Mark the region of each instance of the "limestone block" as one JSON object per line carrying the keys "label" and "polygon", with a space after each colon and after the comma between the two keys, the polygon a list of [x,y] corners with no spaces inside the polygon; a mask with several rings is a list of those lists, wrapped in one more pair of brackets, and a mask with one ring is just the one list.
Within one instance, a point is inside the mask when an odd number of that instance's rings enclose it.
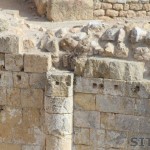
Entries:
{"label": "limestone block", "polygon": [[39,109],[31,108],[23,108],[22,115],[23,113],[23,124],[28,127],[40,126],[40,110]]}
{"label": "limestone block", "polygon": [[22,148],[22,150],[41,150],[42,149],[41,146],[39,146],[33,145],[35,146],[29,145],[23,145]]}
{"label": "limestone block", "polygon": [[92,111],[96,110],[96,104],[95,106],[96,103],[95,96],[92,94],[79,93],[75,93],[74,98],[74,109],[77,110],[90,110],[88,111],[92,110],[90,111],[94,110]]}
{"label": "limestone block", "polygon": [[29,86],[29,75],[27,73],[21,72],[13,72],[13,76],[14,86],[16,88],[28,88]]}
{"label": "limestone block", "polygon": [[119,32],[119,28],[113,28],[115,27],[108,29],[103,33],[103,34],[101,38],[102,40],[109,41],[115,41],[117,37]]}
{"label": "limestone block", "polygon": [[9,34],[7,33],[3,33],[5,34],[1,34],[0,37],[0,45],[1,49],[0,47],[0,52],[5,53],[12,53],[10,54],[15,53],[20,53],[18,52],[22,51],[22,47],[23,47],[22,45],[23,41],[22,43],[22,38],[16,35]]}
{"label": "limestone block", "polygon": [[124,4],[124,9],[125,11],[129,10],[129,4]]}
{"label": "limestone block", "polygon": [[41,89],[21,89],[21,103],[22,107],[30,107],[39,108],[43,108],[43,103],[44,99],[43,92]]}
{"label": "limestone block", "polygon": [[127,96],[131,97],[140,98],[149,98],[150,94],[150,82],[145,80],[146,81],[140,82],[127,82],[127,86],[126,90],[127,88],[126,92]]}
{"label": "limestone block", "polygon": [[146,11],[138,11],[136,14],[137,17],[145,17],[146,15]]}
{"label": "limestone block", "polygon": [[46,96],[59,97],[68,97],[73,95],[73,74],[69,72],[63,71],[50,71],[52,72],[48,72],[47,75],[46,91]]}
{"label": "limestone block", "polygon": [[150,115],[150,106],[149,99],[136,99],[135,108],[135,115],[142,116],[144,116],[149,117]]}
{"label": "limestone block", "polygon": [[8,107],[9,106],[13,106],[20,107],[21,105],[21,90],[17,88],[8,88],[7,91],[7,98],[6,99]]}
{"label": "limestone block", "polygon": [[113,4],[113,9],[115,10],[119,10],[117,11],[123,10],[123,5],[121,4]]}
{"label": "limestone block", "polygon": [[127,11],[120,11],[119,14],[120,17],[127,17]]}
{"label": "limestone block", "polygon": [[29,76],[29,83],[30,87],[40,89],[44,89],[46,84],[46,74],[44,73],[30,73]]}
{"label": "limestone block", "polygon": [[102,9],[98,9],[100,10],[95,10],[94,13],[94,17],[104,16],[105,15],[105,11]]}
{"label": "limestone block", "polygon": [[143,10],[150,11],[150,4],[144,4],[143,6]]}
{"label": "limestone block", "polygon": [[101,95],[97,95],[96,98],[96,110],[100,111],[101,112],[119,113],[124,114],[128,114],[133,115],[134,113],[135,99],[131,98],[117,96]]}
{"label": "limestone block", "polygon": [[115,56],[119,58],[124,58],[128,57],[129,51],[129,50],[125,45],[123,42],[121,42],[117,44],[115,51]]}
{"label": "limestone block", "polygon": [[103,0],[103,2],[110,3],[117,3],[117,0]]}
{"label": "limestone block", "polygon": [[128,143],[128,136],[127,132],[123,132],[113,131],[108,131],[107,129],[106,134],[106,142],[105,140],[106,144],[106,147],[110,147],[122,149],[126,148]]}
{"label": "limestone block", "polygon": [[48,71],[48,69],[49,71],[52,65],[51,59],[51,55],[49,54],[43,53],[39,53],[37,54],[25,54],[24,57],[24,71],[27,72],[43,73]]}
{"label": "limestone block", "polygon": [[44,104],[45,112],[49,113],[49,114],[53,113],[58,114],[56,113],[63,114],[68,114],[73,113],[73,97],[63,97],[65,98],[61,97],[51,97],[45,96]]}
{"label": "limestone block", "polygon": [[107,43],[104,48],[104,49],[103,55],[109,57],[115,56],[114,55],[114,45],[111,43]]}
{"label": "limestone block", "polygon": [[140,117],[139,120],[139,130],[140,128],[139,132],[142,133],[146,133],[144,134],[150,133],[150,123],[149,125],[150,120],[149,117]]}
{"label": "limestone block", "polygon": [[147,32],[144,30],[138,27],[136,27],[132,29],[131,33],[130,37],[131,35],[130,39],[132,43],[134,43],[142,41],[145,39]]}
{"label": "limestone block", "polygon": [[128,10],[127,13],[127,18],[131,18],[136,17],[136,15],[135,11],[131,10]]}
{"label": "limestone block", "polygon": [[95,149],[102,150],[98,148],[102,147],[105,147],[105,139],[106,133],[105,135],[105,130],[99,129],[90,129],[90,144],[93,148],[94,149]]}
{"label": "limestone block", "polygon": [[70,135],[62,136],[62,137],[50,135],[49,134],[46,138],[46,150],[71,150],[72,148],[72,136]]}
{"label": "limestone block", "polygon": [[104,79],[104,93],[103,91],[104,95],[121,96],[125,96],[126,94],[126,82],[124,81],[118,80]]}
{"label": "limestone block", "polygon": [[34,0],[35,4],[36,4],[37,10],[40,15],[45,15],[46,13],[47,4],[48,0]]}
{"label": "limestone block", "polygon": [[104,84],[103,79],[99,78],[86,78],[76,77],[76,84],[74,88],[75,93],[76,92],[89,93],[91,94],[92,92],[92,94],[99,93],[103,94],[104,88]]}
{"label": "limestone block", "polygon": [[122,27],[119,31],[118,36],[117,40],[118,38],[118,42],[124,42],[125,41],[126,33],[126,32]]}
{"label": "limestone block", "polygon": [[5,69],[9,71],[23,71],[24,67],[23,69],[24,65],[23,62],[24,64],[23,60],[24,61],[23,59],[23,55],[21,54],[5,54]]}
{"label": "limestone block", "polygon": [[[86,61],[85,66],[79,66],[79,65],[76,67],[81,67],[80,70],[84,70],[84,74],[83,75],[84,77],[93,78],[105,78],[109,79],[124,80],[128,81],[133,80],[139,80],[143,79],[144,65],[144,63],[140,62],[131,62],[123,60],[119,60],[107,58],[103,58],[91,57]],[[76,71],[76,68],[75,70],[75,74],[78,75]],[[77,69],[78,71],[78,68]]]}
{"label": "limestone block", "polygon": [[105,9],[103,10],[107,9],[105,10],[110,9],[112,8],[112,4],[108,3],[102,3],[101,5],[101,9]]}
{"label": "limestone block", "polygon": [[95,111],[74,111],[74,126],[76,127],[91,128],[100,128],[100,113]]}
{"label": "limestone block", "polygon": [[0,105],[6,105],[7,101],[6,103],[6,88],[0,88]]}
{"label": "limestone block", "polygon": [[2,144],[1,142],[0,146],[0,150],[22,150],[21,147],[21,145],[13,144]]}
{"label": "limestone block", "polygon": [[91,147],[86,145],[73,145],[73,150],[91,150]]}
{"label": "limestone block", "polygon": [[85,0],[79,1],[73,0],[69,1],[63,0],[50,0],[52,1],[48,1],[47,14],[48,19],[50,20],[57,21],[72,20],[74,19],[79,20],[92,19],[93,17],[93,0]]}
{"label": "limestone block", "polygon": [[5,68],[5,62],[6,64],[5,59],[5,55],[6,54],[0,53],[0,70],[4,70]]}
{"label": "limestone block", "polygon": [[136,10],[137,11],[142,10],[143,6],[143,4],[130,4],[130,9],[132,10]]}
{"label": "limestone block", "polygon": [[1,19],[0,20],[0,32],[7,31],[9,27],[9,24],[7,20]]}
{"label": "limestone block", "polygon": [[73,125],[72,118],[72,114],[51,114],[45,113],[45,132],[48,134],[55,135],[53,136],[58,136],[71,135],[72,133],[72,123]]}
{"label": "limestone block", "polygon": [[106,16],[113,17],[117,17],[119,14],[119,12],[115,10],[108,9],[107,11],[106,9]]}
{"label": "limestone block", "polygon": [[2,71],[0,71],[0,86],[5,87],[13,87],[13,79],[12,72]]}
{"label": "limestone block", "polygon": [[90,145],[90,129],[82,128],[74,128],[74,144],[81,145]]}

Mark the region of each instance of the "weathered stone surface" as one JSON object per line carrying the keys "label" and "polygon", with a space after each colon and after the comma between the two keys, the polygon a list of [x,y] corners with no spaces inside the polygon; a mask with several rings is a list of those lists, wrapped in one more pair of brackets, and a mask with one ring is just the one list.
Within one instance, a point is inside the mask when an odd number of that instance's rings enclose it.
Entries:
{"label": "weathered stone surface", "polygon": [[150,4],[144,4],[143,7],[144,10],[149,11],[150,11]]}
{"label": "weathered stone surface", "polygon": [[145,17],[146,15],[146,11],[138,11],[136,14],[137,17]]}
{"label": "weathered stone surface", "polygon": [[22,51],[22,47],[23,41],[22,43],[22,38],[16,35],[5,33],[6,34],[1,34],[0,37],[0,45],[1,49],[0,47],[0,52],[5,53],[12,53],[10,54],[15,53],[20,53],[18,52]]}
{"label": "weathered stone surface", "polygon": [[30,73],[29,76],[29,83],[30,87],[40,89],[44,89],[46,84],[46,73]]}
{"label": "weathered stone surface", "polygon": [[77,93],[75,93],[74,98],[74,109],[77,110],[93,110],[93,112],[96,108],[96,103],[95,96],[92,94]]}
{"label": "weathered stone surface", "polygon": [[22,150],[41,150],[42,149],[41,146],[39,146],[33,145],[35,146],[29,145],[23,145],[22,148]]}
{"label": "weathered stone surface", "polygon": [[93,0],[87,0],[79,1],[71,0],[68,4],[68,1],[62,0],[64,1],[58,0],[53,0],[48,2],[47,11],[47,16],[49,20],[58,21],[70,20],[75,19],[80,20],[85,19],[89,19],[93,18]]}
{"label": "weathered stone surface", "polygon": [[90,129],[82,128],[74,128],[74,144],[81,145],[79,144],[84,145],[90,145]]}
{"label": "weathered stone surface", "polygon": [[1,142],[0,147],[0,149],[3,150],[22,150],[21,147],[21,145],[13,144],[2,144]]}
{"label": "weathered stone surface", "polygon": [[94,17],[104,16],[105,15],[105,11],[102,9],[98,10],[95,10],[94,13]]}
{"label": "weathered stone surface", "polygon": [[8,88],[7,91],[7,98],[6,99],[8,107],[9,106],[14,106],[18,107],[21,106],[21,90],[16,88]]}
{"label": "weathered stone surface", "polygon": [[0,32],[2,32],[8,30],[9,26],[9,24],[6,20],[2,19],[0,19]]}
{"label": "weathered stone surface", "polygon": [[92,148],[90,146],[84,145],[74,145],[73,148],[73,150],[90,150]]}
{"label": "weathered stone surface", "polygon": [[93,94],[100,93],[102,94],[104,90],[104,82],[102,78],[88,78],[76,77],[76,84],[74,90],[76,92],[84,93],[88,93],[92,94],[91,93]]}
{"label": "weathered stone surface", "polygon": [[106,9],[106,16],[113,17],[117,17],[119,13],[117,12],[119,11],[113,10],[108,9],[107,11]]}
{"label": "weathered stone surface", "polygon": [[119,29],[117,28],[109,28],[111,29],[107,29],[104,33],[101,38],[102,40],[111,41],[115,41],[118,35],[119,31]]}
{"label": "weathered stone surface", "polygon": [[0,70],[4,70],[5,69],[5,65],[6,61],[5,58],[5,54],[1,53],[0,54]]}
{"label": "weathered stone surface", "polygon": [[25,54],[24,57],[24,71],[27,72],[32,72],[43,73],[48,71],[48,69],[49,71],[52,65],[51,59],[51,55],[50,54],[46,54],[40,53],[42,54]]}
{"label": "weathered stone surface", "polygon": [[129,51],[129,50],[125,45],[125,44],[121,42],[122,43],[118,43],[115,50],[115,56],[119,58],[124,58],[128,57]]}
{"label": "weathered stone surface", "polygon": [[138,27],[136,27],[132,29],[131,34],[131,39],[130,39],[132,43],[140,42],[140,41],[144,40],[144,39],[146,36],[147,32],[142,29]]}
{"label": "weathered stone surface", "polygon": [[29,86],[29,77],[27,73],[21,72],[13,72],[13,76],[14,86],[16,88],[28,88]]}
{"label": "weathered stone surface", "polygon": [[112,8],[112,4],[108,3],[102,3],[101,6],[101,8],[105,10],[105,9],[108,10],[106,9],[111,9]]}
{"label": "weathered stone surface", "polygon": [[137,11],[142,10],[143,6],[143,4],[130,4],[130,9],[132,10],[136,10]]}
{"label": "weathered stone surface", "polygon": [[111,43],[107,43],[104,48],[103,56],[104,55],[105,56],[112,57],[114,54],[114,45]]}
{"label": "weathered stone surface", "polygon": [[43,108],[43,103],[44,99],[43,92],[41,89],[21,89],[21,103],[22,107],[30,107],[39,108]]}
{"label": "weathered stone surface", "polygon": [[37,10],[40,15],[45,15],[46,13],[46,9],[48,0],[34,0],[35,4],[36,4]]}
{"label": "weathered stone surface", "polygon": [[101,112],[119,113],[124,114],[128,114],[132,115],[134,114],[134,110],[135,100],[136,99],[123,97],[117,96],[112,96],[106,95],[108,96],[102,95],[97,95],[96,98],[96,110],[100,111]]}
{"label": "weathered stone surface", "polygon": [[[106,58],[102,58],[90,57],[86,62],[85,66],[77,66],[79,67],[83,67],[82,69],[80,68],[80,70],[84,70],[84,74],[81,76],[92,78],[105,78],[109,79],[126,80],[128,81],[133,80],[139,80],[143,79],[144,65],[144,63],[139,62],[132,62],[122,60],[110,59]],[[76,71],[75,69],[75,74],[78,75]],[[138,63],[138,67],[137,64],[137,63]],[[78,70],[77,67],[76,69]]]}
{"label": "weathered stone surface", "polygon": [[76,127],[91,128],[100,128],[100,113],[95,111],[74,111],[74,126]]}
{"label": "weathered stone surface", "polygon": [[60,137],[58,136],[48,135],[46,138],[46,150],[71,150],[72,148],[72,139],[71,135],[66,135],[61,137],[60,135]]}
{"label": "weathered stone surface", "polygon": [[135,11],[131,10],[128,10],[127,13],[127,18],[131,18],[136,17],[136,15]]}
{"label": "weathered stone surface", "polygon": [[0,105],[6,105],[7,104],[6,99],[6,94],[7,96],[6,89],[7,88],[0,88]]}
{"label": "weathered stone surface", "polygon": [[63,71],[51,71],[53,72],[48,72],[47,75],[46,91],[46,93],[47,96],[58,97],[68,97],[73,95],[73,74],[69,72]]}
{"label": "weathered stone surface", "polygon": [[9,71],[23,71],[24,68],[24,64],[23,55],[19,54],[5,54],[5,69]]}
{"label": "weathered stone surface", "polygon": [[13,79],[12,72],[2,71],[0,71],[0,86],[3,87],[13,87]]}
{"label": "weathered stone surface", "polygon": [[124,29],[122,27],[119,31],[118,36],[118,42],[124,42],[125,40],[126,33]]}
{"label": "weathered stone surface", "polygon": [[113,4],[113,9],[118,10],[118,11],[123,10],[123,5],[121,4]]}
{"label": "weathered stone surface", "polygon": [[50,97],[46,96],[44,102],[45,113],[46,112],[51,114],[54,113],[58,114],[56,113],[63,114],[69,114],[73,112],[73,98],[71,97],[66,98],[56,97]]}
{"label": "weathered stone surface", "polygon": [[59,137],[66,135],[71,135],[73,131],[72,130],[72,114],[51,114],[45,113],[45,130],[46,134],[50,134],[56,136],[61,136]]}

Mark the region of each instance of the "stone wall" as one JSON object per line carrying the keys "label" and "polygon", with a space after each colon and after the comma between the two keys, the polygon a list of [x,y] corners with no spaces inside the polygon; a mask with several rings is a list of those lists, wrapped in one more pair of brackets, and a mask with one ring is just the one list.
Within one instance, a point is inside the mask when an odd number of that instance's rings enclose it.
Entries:
{"label": "stone wall", "polygon": [[40,15],[46,15],[49,20],[52,21],[56,21],[75,20],[82,20],[99,19],[103,16],[114,17],[139,17],[150,16],[150,4],[148,0],[102,0],[104,1],[98,0],[81,0],[83,1],[77,0],[68,0],[70,1],[62,0],[53,0],[35,0],[36,6],[37,6],[37,10]]}
{"label": "stone wall", "polygon": [[47,30],[41,27],[32,26],[17,19],[16,23],[10,24],[15,19],[11,17],[8,23],[1,18],[0,31],[0,150],[96,150],[118,150],[148,149],[148,142],[142,146],[138,145],[135,147],[130,146],[131,138],[135,137],[144,138],[150,138],[150,105],[149,101],[150,95],[150,47],[149,43],[150,39],[149,31],[150,27],[149,23],[133,24],[124,24],[114,25],[93,21],[86,25],[52,30]]}

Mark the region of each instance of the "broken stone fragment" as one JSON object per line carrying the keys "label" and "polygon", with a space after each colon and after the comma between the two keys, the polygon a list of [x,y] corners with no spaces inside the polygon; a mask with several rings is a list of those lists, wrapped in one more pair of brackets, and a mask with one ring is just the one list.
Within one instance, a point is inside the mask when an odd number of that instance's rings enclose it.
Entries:
{"label": "broken stone fragment", "polygon": [[87,38],[87,34],[84,32],[78,32],[80,33],[76,33],[71,36],[72,38],[78,41],[79,41],[83,40]]}
{"label": "broken stone fragment", "polygon": [[118,42],[124,42],[126,33],[124,29],[122,27],[119,31],[118,36]]}
{"label": "broken stone fragment", "polygon": [[57,32],[56,30],[55,36],[58,38],[62,38],[68,33],[68,29],[66,28],[63,28],[59,29]]}
{"label": "broken stone fragment", "polygon": [[107,41],[115,41],[117,37],[119,32],[119,28],[112,27],[112,28],[106,30],[102,36],[101,39]]}
{"label": "broken stone fragment", "polygon": [[150,32],[147,32],[145,39],[146,44],[150,45]]}
{"label": "broken stone fragment", "polygon": [[138,27],[136,27],[132,29],[130,37],[131,43],[136,43],[144,40],[146,36],[147,32],[144,30]]}
{"label": "broken stone fragment", "polygon": [[115,56],[119,58],[124,58],[128,57],[129,50],[125,45],[124,43],[118,43],[115,50]]}
{"label": "broken stone fragment", "polygon": [[71,52],[72,51],[77,47],[78,43],[79,42],[75,40],[70,37],[65,37],[67,38],[62,39],[59,44],[60,46],[61,51],[62,50]]}
{"label": "broken stone fragment", "polygon": [[31,39],[27,39],[23,41],[23,45],[24,49],[31,49],[35,47],[34,41]]}
{"label": "broken stone fragment", "polygon": [[0,19],[0,32],[8,30],[9,26],[9,24],[6,20],[2,19]]}
{"label": "broken stone fragment", "polygon": [[97,41],[93,40],[92,42],[91,40],[91,47],[93,50],[93,54],[96,55],[102,54],[104,51],[105,50],[101,47]]}
{"label": "broken stone fragment", "polygon": [[109,57],[114,56],[114,45],[111,43],[107,43],[104,48],[104,53],[102,53],[106,56],[111,56]]}

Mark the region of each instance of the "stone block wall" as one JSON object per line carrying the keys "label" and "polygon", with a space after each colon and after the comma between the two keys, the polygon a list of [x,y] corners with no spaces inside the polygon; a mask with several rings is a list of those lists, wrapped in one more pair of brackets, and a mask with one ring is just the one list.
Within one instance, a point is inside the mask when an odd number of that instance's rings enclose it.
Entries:
{"label": "stone block wall", "polygon": [[70,1],[64,0],[34,0],[37,7],[37,10],[40,15],[46,15],[49,20],[52,21],[57,21],[76,20],[82,20],[99,19],[103,16],[114,17],[139,17],[150,16],[150,4],[149,0],[81,0],[68,0]]}

